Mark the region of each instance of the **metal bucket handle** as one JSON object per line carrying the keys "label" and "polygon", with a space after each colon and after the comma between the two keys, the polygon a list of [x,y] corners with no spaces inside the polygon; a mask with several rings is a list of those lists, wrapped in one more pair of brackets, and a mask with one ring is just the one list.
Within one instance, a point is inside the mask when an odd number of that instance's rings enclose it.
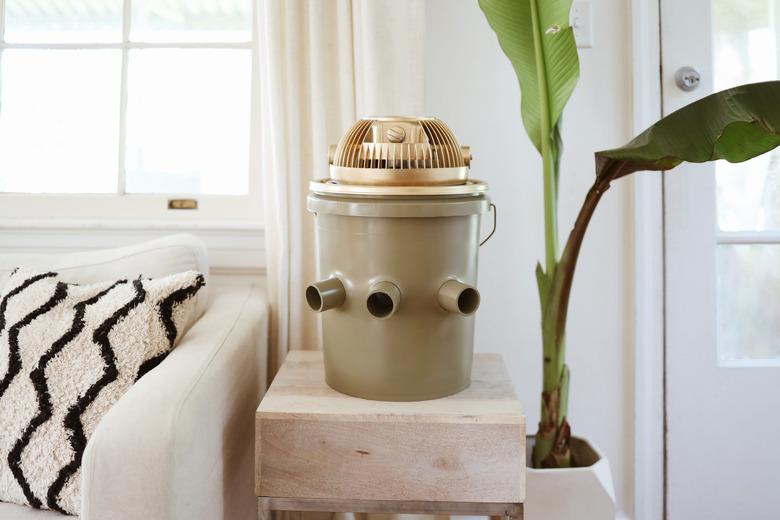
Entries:
{"label": "metal bucket handle", "polygon": [[493,236],[496,231],[497,223],[497,209],[495,205],[491,201],[490,206],[490,210],[492,210],[493,218],[493,225],[491,231],[486,238],[479,243],[480,247],[486,243]]}

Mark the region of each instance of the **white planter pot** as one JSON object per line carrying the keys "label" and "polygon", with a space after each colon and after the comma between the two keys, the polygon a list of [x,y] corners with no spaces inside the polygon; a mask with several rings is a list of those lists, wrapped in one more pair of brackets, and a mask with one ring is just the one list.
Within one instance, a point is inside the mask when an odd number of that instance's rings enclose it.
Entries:
{"label": "white planter pot", "polygon": [[559,469],[533,469],[530,464],[534,438],[528,435],[527,446],[526,500],[524,506],[525,520],[615,520],[615,501],[613,484],[608,460],[595,446],[586,439],[573,437],[571,441],[572,454],[580,464],[587,464],[582,467]]}

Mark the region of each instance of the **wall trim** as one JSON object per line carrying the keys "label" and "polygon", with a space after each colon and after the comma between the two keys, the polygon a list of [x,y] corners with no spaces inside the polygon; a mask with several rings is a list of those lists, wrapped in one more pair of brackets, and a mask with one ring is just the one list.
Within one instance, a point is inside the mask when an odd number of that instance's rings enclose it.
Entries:
{"label": "wall trim", "polygon": [[[635,374],[634,397],[634,520],[659,520],[665,518],[665,473],[664,346],[665,336],[664,313],[664,239],[663,216],[663,176],[653,172],[634,176],[634,299],[634,364]],[[631,0],[633,131],[638,134],[662,115],[660,20],[659,0]]]}
{"label": "wall trim", "polygon": [[263,227],[244,222],[174,222],[150,221],[8,220],[0,220],[0,254],[21,253],[61,253],[117,247],[149,240],[174,233],[190,233],[199,237],[207,245],[211,273],[216,275],[257,277],[265,275],[265,245]]}

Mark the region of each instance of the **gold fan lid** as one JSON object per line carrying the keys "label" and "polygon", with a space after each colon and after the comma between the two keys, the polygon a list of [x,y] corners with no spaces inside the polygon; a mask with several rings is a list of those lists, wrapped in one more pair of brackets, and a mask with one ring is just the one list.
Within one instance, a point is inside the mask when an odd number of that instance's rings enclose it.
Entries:
{"label": "gold fan lid", "polygon": [[330,179],[339,184],[377,186],[446,186],[463,185],[467,183],[471,157],[469,147],[460,145],[454,134],[447,125],[437,118],[393,116],[389,117],[367,117],[356,122],[335,147],[329,150]]}

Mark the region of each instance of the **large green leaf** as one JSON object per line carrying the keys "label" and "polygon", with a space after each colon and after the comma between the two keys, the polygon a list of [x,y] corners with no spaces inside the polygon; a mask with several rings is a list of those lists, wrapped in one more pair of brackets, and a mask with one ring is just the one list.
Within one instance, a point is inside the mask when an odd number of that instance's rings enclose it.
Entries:
{"label": "large green leaf", "polygon": [[596,152],[597,176],[607,183],[634,172],[644,170],[668,170],[685,161],[698,163],[721,159],[731,162],[742,162],[767,152],[780,145],[780,80],[744,85],[718,92],[695,102],[663,118],[623,147]]}
{"label": "large green leaf", "polygon": [[[572,0],[479,0],[479,4],[493,30],[496,34],[501,47],[510,60],[515,71],[521,88],[521,105],[523,122],[527,132],[535,147],[542,153],[543,140],[556,140],[557,125],[562,112],[576,84],[579,74],[578,54],[572,30],[569,24],[569,16]],[[546,128],[548,135],[543,135]]]}
{"label": "large green leaf", "polygon": [[[780,81],[745,85],[719,92],[695,102],[663,118],[623,147],[596,153],[597,174],[578,214],[552,279],[538,268],[537,273],[543,304],[542,329],[543,339],[554,345],[563,345],[569,300],[579,253],[589,224],[601,198],[614,180],[640,170],[668,170],[684,162],[705,162],[720,159],[736,162],[746,161],[780,146]],[[551,447],[558,437],[551,441],[543,428],[544,422],[540,420],[540,428],[534,448],[533,461],[536,466],[549,464],[560,465],[559,456]],[[551,400],[544,397],[556,394],[543,393],[542,418]],[[561,385],[554,390],[563,397],[565,388]],[[539,455],[540,440],[545,451]],[[563,431],[566,435],[567,422],[563,421]],[[565,370],[563,360],[559,359],[559,365]]]}
{"label": "large green leaf", "polygon": [[699,163],[722,159],[732,162],[742,162],[772,150],[780,145],[780,80],[761,83],[747,84],[716,93],[694,102],[660,120],[623,147],[596,152],[596,179],[587,194],[568,239],[552,283],[547,289],[548,297],[544,322],[549,328],[546,333],[553,336],[555,341],[561,341],[564,335],[570,293],[578,256],[588,225],[602,196],[614,180],[638,171],[649,170],[668,170],[685,161]]}

